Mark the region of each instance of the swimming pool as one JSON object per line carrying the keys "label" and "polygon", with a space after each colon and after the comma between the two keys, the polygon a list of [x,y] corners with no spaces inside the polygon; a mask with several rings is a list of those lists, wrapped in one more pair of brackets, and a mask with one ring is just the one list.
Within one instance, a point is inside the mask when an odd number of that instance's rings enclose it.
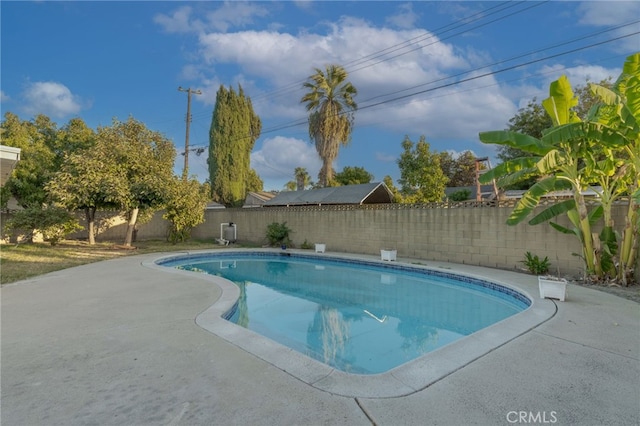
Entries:
{"label": "swimming pool", "polygon": [[223,313],[225,318],[316,360],[347,373],[368,375],[384,373],[528,309],[532,301],[522,293],[507,286],[477,278],[426,269],[424,267],[285,252],[219,252],[166,258],[159,261],[160,265],[219,276],[234,282],[238,286],[239,296],[231,309]]}

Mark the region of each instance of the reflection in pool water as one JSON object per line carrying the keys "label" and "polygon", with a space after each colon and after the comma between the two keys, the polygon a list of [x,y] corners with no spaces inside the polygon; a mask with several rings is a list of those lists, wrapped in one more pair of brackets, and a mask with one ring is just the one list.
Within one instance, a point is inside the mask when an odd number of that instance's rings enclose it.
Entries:
{"label": "reflection in pool water", "polygon": [[240,255],[232,258],[186,259],[177,267],[222,276],[236,283],[240,289],[240,297],[234,311],[230,313],[229,320],[345,372],[364,374],[382,373],[526,309],[529,304],[505,293],[471,283],[418,271],[404,271],[381,266],[348,263],[300,257],[254,257]]}

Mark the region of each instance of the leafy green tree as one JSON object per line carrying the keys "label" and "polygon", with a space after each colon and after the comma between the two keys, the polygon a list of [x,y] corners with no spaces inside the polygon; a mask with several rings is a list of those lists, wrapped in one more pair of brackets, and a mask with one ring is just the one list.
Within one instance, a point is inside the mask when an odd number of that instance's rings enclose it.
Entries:
{"label": "leafy green tree", "polygon": [[445,194],[444,189],[448,179],[444,174],[440,166],[440,157],[438,153],[430,151],[430,146],[423,134],[415,145],[407,135],[402,143],[403,152],[398,160],[398,164],[401,174],[399,181],[403,198],[403,202],[410,203],[437,202],[442,200]]}
{"label": "leafy green tree", "polygon": [[369,183],[374,179],[374,176],[362,167],[357,167],[345,166],[341,172],[335,174],[334,180],[340,185],[344,186],[349,185]]}
{"label": "leafy green tree", "polygon": [[74,118],[60,129],[50,118],[44,115],[38,115],[31,121],[22,120],[15,114],[7,112],[0,128],[3,144],[21,149],[21,158],[7,183],[3,189],[3,198],[13,195],[21,207],[26,208],[32,207],[36,208],[45,206],[49,201],[46,186],[52,177],[64,162],[65,156],[93,143],[93,131],[79,118]]}
{"label": "leafy green tree", "polygon": [[392,202],[395,203],[402,203],[403,201],[401,193],[395,185],[391,176],[387,175],[383,178],[383,182],[391,192],[393,196]]}
{"label": "leafy green tree", "polygon": [[206,205],[209,199],[210,189],[208,184],[200,184],[196,179],[186,180],[175,177],[171,183],[165,207],[166,211],[163,218],[169,221],[171,225],[168,237],[168,241],[174,243],[183,242],[189,239],[191,234],[191,230],[196,226],[204,222],[204,213]]}
{"label": "leafy green tree", "polygon": [[260,177],[254,169],[250,169],[247,181],[247,185],[246,190],[248,192],[258,192],[263,191],[264,183]]}
{"label": "leafy green tree", "polygon": [[344,68],[338,65],[327,65],[324,71],[315,67],[315,72],[302,86],[309,90],[302,98],[301,102],[306,104],[306,109],[309,113],[309,136],[322,160],[323,164],[318,176],[320,187],[327,187],[333,179],[333,163],[337,157],[340,145],[346,145],[350,142],[354,119],[354,114],[357,109],[357,105],[353,98],[358,94],[356,88],[347,80],[348,74]]}
{"label": "leafy green tree", "polygon": [[[510,146],[526,151],[530,155],[503,163],[480,177],[483,182],[497,177],[501,187],[533,176],[541,177],[523,196],[512,212],[507,223],[514,224],[521,222],[538,206],[541,197],[554,190],[572,189],[573,198],[549,207],[530,220],[530,224],[542,223],[565,213],[574,227],[570,229],[550,222],[555,229],[578,237],[582,245],[582,255],[588,275],[600,279],[615,275],[625,284],[629,266],[636,260],[633,249],[626,251],[627,245],[637,247],[638,205],[640,194],[637,189],[640,172],[638,156],[640,149],[640,52],[629,57],[613,91],[598,85],[590,85],[591,90],[602,101],[590,110],[585,120],[580,119],[574,109],[578,104],[567,78],[563,76],[550,85],[550,95],[542,104],[554,125],[539,138],[520,133],[505,131],[482,132],[479,137],[483,142]],[[616,248],[610,207],[622,194],[629,194],[629,211],[624,235]],[[589,211],[584,200],[584,191],[595,182],[603,186],[599,195],[600,207]],[[601,235],[592,232],[593,227],[604,214],[605,221]]]}
{"label": "leafy green tree", "polygon": [[164,206],[170,191],[170,186],[174,178],[173,168],[176,151],[173,143],[158,132],[149,130],[143,123],[131,117],[125,123],[114,119],[111,126],[98,128],[97,143],[102,144],[110,148],[110,155],[115,163],[121,168],[117,173],[123,173],[125,181],[125,190],[119,199],[120,207],[127,212],[128,222],[124,245],[131,246],[133,235],[140,213],[148,214]]}
{"label": "leafy green tree", "polygon": [[87,225],[87,237],[90,244],[95,244],[95,215],[97,210],[118,208],[125,203],[125,195],[128,191],[128,185],[126,168],[118,162],[112,146],[103,139],[99,139],[90,147],[74,152],[67,156],[60,170],[56,172],[46,188],[53,200],[69,209],[84,209]]}
{"label": "leafy green tree", "polygon": [[453,187],[471,186],[475,185],[475,164],[476,156],[470,151],[465,151],[455,158],[449,152],[445,151],[440,153],[440,163],[443,174],[449,178],[448,186]]}
{"label": "leafy green tree", "polygon": [[256,141],[259,137],[261,132],[261,120],[254,112],[250,98],[246,97],[241,86],[238,93],[231,87],[228,91],[222,84],[217,93],[216,102],[213,113],[209,137],[209,178],[213,199],[228,206],[237,206],[242,204],[248,191],[257,187],[256,173],[250,169],[250,154]]}
{"label": "leafy green tree", "polygon": [[66,161],[65,156],[76,152],[83,149],[90,148],[95,142],[95,131],[86,125],[86,123],[80,118],[73,118],[57,132],[53,149],[59,161],[55,168],[57,170]]}
{"label": "leafy green tree", "polygon": [[44,188],[55,169],[56,163],[56,154],[53,148],[56,141],[57,126],[45,116],[38,116],[32,121],[23,121],[15,114],[7,112],[1,125],[2,133],[2,144],[21,149],[21,159],[17,164],[10,178],[5,185],[5,191],[11,194],[17,201],[20,206],[24,208],[45,206],[47,200],[47,194]]}

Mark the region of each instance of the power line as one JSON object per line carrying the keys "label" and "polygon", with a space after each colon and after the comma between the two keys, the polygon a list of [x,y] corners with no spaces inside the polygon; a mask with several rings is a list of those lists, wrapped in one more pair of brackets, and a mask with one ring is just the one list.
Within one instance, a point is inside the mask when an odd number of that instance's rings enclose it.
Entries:
{"label": "power line", "polygon": [[[370,64],[361,67],[351,71],[351,73],[356,72],[361,70],[378,64],[384,62],[388,61],[412,52],[435,44],[442,43],[442,41],[447,40],[456,36],[461,35],[470,31],[478,29],[493,23],[497,22],[506,18],[541,5],[549,1],[549,0],[542,2],[536,2],[528,7],[511,13],[481,24],[474,27],[449,36],[444,38],[441,38],[426,45],[421,45],[417,47],[412,49],[384,59],[380,61]],[[432,38],[435,36],[431,36],[428,38]]]}
{"label": "power line", "polygon": [[475,80],[485,77],[502,73],[533,64],[580,51],[590,48],[635,35],[640,34],[640,31],[632,33],[588,45],[540,58],[517,64],[497,70],[449,83],[443,84],[439,86],[400,96],[362,107],[359,110],[371,108],[380,105],[394,102],[403,99],[447,87]]}
{"label": "power line", "polygon": [[[440,35],[501,12],[506,9],[528,2],[522,1],[511,4],[513,2],[504,2],[468,16],[439,28],[431,32],[426,32],[420,35],[380,50],[376,51],[357,59],[345,63],[344,67],[350,74],[380,63],[388,61],[397,57],[442,41],[481,27],[498,21],[538,6],[550,1],[548,0],[541,2],[537,2],[532,5],[525,8],[477,26],[436,41],[426,46],[421,45],[417,48],[385,59],[368,65],[364,65],[367,61],[381,57],[388,53],[412,46],[426,39],[434,38]],[[299,90],[301,85],[307,80],[305,79],[286,85],[279,89],[261,94],[251,99],[254,101],[259,101],[265,98],[272,98],[286,95],[287,94]],[[350,65],[356,66],[363,65],[360,68],[348,70]],[[493,12],[487,14],[488,10]],[[497,10],[492,9],[502,8]]]}
{"label": "power line", "polygon": [[[391,95],[407,91],[420,87],[468,74],[509,62],[553,49],[580,41],[629,26],[639,23],[640,19],[632,22],[627,23],[612,27],[592,33],[588,34],[566,41],[552,45],[543,47],[538,49],[514,56],[510,58],[498,61],[491,64],[485,65],[466,71],[457,74],[451,75],[397,91],[386,94],[379,95],[367,99],[361,102],[365,102],[382,97]],[[549,58],[543,58],[544,60]]]}
{"label": "power line", "polygon": [[[388,53],[412,46],[423,40],[430,39],[453,30],[457,29],[517,6],[528,3],[524,1],[515,2],[507,1],[472,14],[453,22],[438,28],[434,31],[428,32],[380,50],[371,53],[362,57],[346,63],[345,68],[351,65],[364,65],[356,69],[347,71],[351,74],[361,70],[390,60],[419,49],[421,49],[465,33],[499,21],[541,5],[550,1],[546,0],[542,2],[537,2],[524,8],[494,19],[490,21],[476,26],[441,39],[427,45],[421,45],[413,49],[364,66],[367,61],[381,57]],[[252,102],[259,102],[266,98],[272,99],[300,90],[302,84],[307,80],[305,79],[286,85],[282,88],[260,94],[252,98]],[[200,116],[204,117],[208,112],[203,112]]]}
{"label": "power line", "polygon": [[[512,70],[536,63],[583,50],[638,34],[637,32],[629,34],[584,46],[525,62],[517,64],[494,71],[460,80],[439,85],[434,87],[385,100],[360,107],[359,110],[368,109],[396,102],[400,100],[478,79]],[[421,87],[472,73],[488,68],[542,52],[553,49],[608,32],[638,23],[639,21],[635,21],[630,23],[620,25],[589,34],[567,41],[519,55],[503,60],[469,70],[458,74],[452,75],[411,87],[370,98],[364,101],[364,102],[405,92]],[[306,117],[264,129],[261,133],[266,134],[303,125],[307,123]],[[353,61],[350,63],[355,63],[369,57],[374,58],[382,52],[391,50],[395,47],[403,45],[409,46],[421,37],[425,37],[429,34],[425,34],[395,45]],[[476,29],[517,13],[531,9],[532,6],[526,8],[475,27],[471,29]],[[469,21],[467,19],[467,23],[454,27],[454,29],[467,25]],[[366,66],[372,66],[385,61],[379,61]],[[449,37],[453,37],[465,33],[459,32]],[[267,94],[263,94],[253,99],[267,96]],[[446,28],[455,24],[453,23],[442,28]],[[500,11],[508,9],[503,7]],[[498,12],[492,12],[489,16]],[[475,16],[483,12],[478,12]],[[386,59],[389,60],[394,57]]]}
{"label": "power line", "polygon": [[[375,103],[359,107],[358,111],[392,103],[401,100],[448,87],[513,70],[519,68],[544,61],[584,50],[636,35],[640,34],[640,32],[634,32],[565,51],[535,59],[493,71],[470,77],[452,82],[442,84],[434,87],[385,100]],[[304,118],[279,125],[263,130],[262,134],[274,132],[290,128],[299,126],[306,123],[308,119]],[[469,74],[488,67],[489,66],[483,66],[465,72],[458,75]],[[454,77],[450,76],[427,83],[412,87],[414,88],[419,87],[439,81],[445,80]],[[409,88],[387,94],[382,96],[388,96],[403,92],[412,89]],[[531,52],[528,54],[539,53],[548,49],[544,48],[537,51]],[[629,24],[624,24],[623,26],[631,25],[640,21],[635,21]],[[601,31],[591,35],[591,36],[599,34],[603,32]],[[557,47],[564,44],[560,44],[555,47]],[[514,60],[512,58],[506,61]],[[571,43],[567,41],[565,44]]]}

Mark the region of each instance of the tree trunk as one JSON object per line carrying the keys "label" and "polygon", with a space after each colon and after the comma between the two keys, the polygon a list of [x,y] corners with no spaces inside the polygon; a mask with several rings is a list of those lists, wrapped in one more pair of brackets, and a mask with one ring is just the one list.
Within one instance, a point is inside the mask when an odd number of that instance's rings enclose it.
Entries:
{"label": "tree trunk", "polygon": [[588,275],[594,274],[599,277],[602,277],[602,273],[601,264],[597,260],[596,254],[594,251],[593,235],[591,231],[591,228],[588,217],[588,211],[584,200],[584,196],[580,192],[579,186],[575,194],[576,205],[579,216],[580,224],[583,240],[583,251]]}
{"label": "tree trunk", "polygon": [[90,245],[95,245],[95,217],[96,207],[85,207],[85,213],[87,222],[88,236],[88,240]]}
{"label": "tree trunk", "polygon": [[130,247],[132,243],[133,238],[133,234],[137,220],[138,213],[140,208],[135,208],[130,211],[129,218],[126,235],[124,243],[125,247]]}

